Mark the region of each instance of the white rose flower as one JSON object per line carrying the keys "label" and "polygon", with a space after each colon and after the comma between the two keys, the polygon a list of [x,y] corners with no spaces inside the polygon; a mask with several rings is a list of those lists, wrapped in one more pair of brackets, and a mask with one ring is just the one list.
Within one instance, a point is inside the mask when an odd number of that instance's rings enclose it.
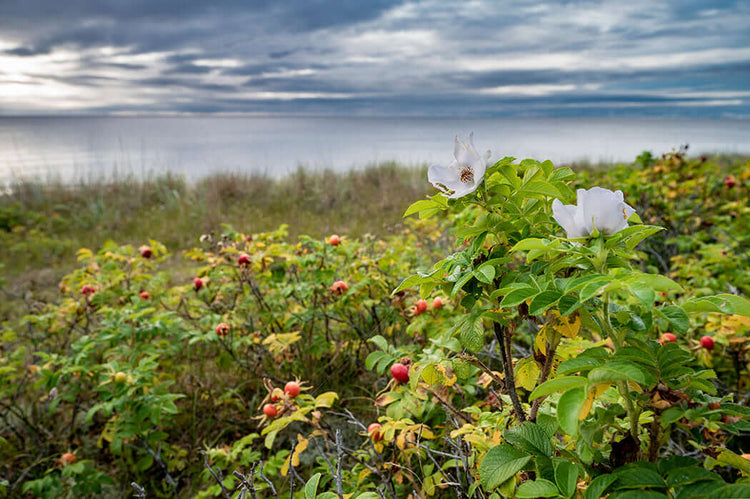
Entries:
{"label": "white rose flower", "polygon": [[564,228],[569,239],[583,238],[591,235],[594,229],[606,235],[612,235],[628,226],[627,219],[636,211],[624,201],[623,193],[619,190],[613,191],[599,187],[594,187],[588,190],[580,188],[577,192],[577,205],[564,205],[556,198],[552,204],[553,218]]}
{"label": "white rose flower", "polygon": [[491,152],[487,151],[483,157],[478,154],[473,143],[473,133],[470,133],[468,142],[462,142],[456,135],[455,142],[454,155],[455,159],[449,166],[433,165],[428,169],[428,181],[449,198],[460,198],[475,191],[483,179]]}

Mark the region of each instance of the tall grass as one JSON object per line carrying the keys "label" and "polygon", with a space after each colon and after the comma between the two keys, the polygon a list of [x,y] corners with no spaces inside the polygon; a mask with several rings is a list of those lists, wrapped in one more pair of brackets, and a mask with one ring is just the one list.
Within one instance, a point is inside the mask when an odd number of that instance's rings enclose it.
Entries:
{"label": "tall grass", "polygon": [[171,252],[195,246],[201,234],[221,230],[221,224],[228,224],[241,231],[250,233],[275,229],[282,223],[289,224],[290,239],[302,233],[318,238],[333,233],[355,237],[367,233],[383,235],[397,227],[407,205],[431,191],[424,168],[405,168],[392,162],[345,173],[326,171],[314,172],[300,169],[286,178],[278,179],[257,175],[229,174],[214,175],[192,184],[180,176],[168,175],[144,180],[128,177],[105,182],[83,182],[73,185],[51,182],[17,181],[0,200],[0,263],[6,279],[25,288],[41,279],[37,284],[48,287],[62,274],[55,269],[69,269],[75,263],[75,251],[82,247],[96,248],[108,240],[139,246],[152,238],[164,243]]}

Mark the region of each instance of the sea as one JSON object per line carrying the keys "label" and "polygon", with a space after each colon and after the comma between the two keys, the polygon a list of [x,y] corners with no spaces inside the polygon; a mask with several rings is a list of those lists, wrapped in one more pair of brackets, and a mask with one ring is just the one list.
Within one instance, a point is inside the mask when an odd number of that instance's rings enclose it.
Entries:
{"label": "sea", "polygon": [[644,150],[657,156],[688,144],[690,154],[750,154],[750,120],[667,119],[649,118],[432,118],[253,116],[231,117],[201,116],[172,117],[0,117],[0,186],[6,187],[18,181],[53,181],[67,183],[114,180],[132,176],[142,179],[170,173],[180,175],[191,181],[217,173],[238,173],[279,178],[299,169],[346,171],[392,161],[415,167],[432,164],[448,164],[452,159],[454,136],[464,137],[473,132],[475,145],[480,152],[491,150],[493,159],[507,156],[553,161],[556,165],[631,162]]}

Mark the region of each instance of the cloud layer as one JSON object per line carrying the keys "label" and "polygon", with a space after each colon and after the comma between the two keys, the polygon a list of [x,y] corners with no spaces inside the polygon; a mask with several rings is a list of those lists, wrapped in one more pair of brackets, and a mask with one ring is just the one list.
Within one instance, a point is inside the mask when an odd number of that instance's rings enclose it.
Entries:
{"label": "cloud layer", "polygon": [[279,113],[302,114],[475,116],[597,116],[608,115],[726,117],[750,117],[750,3],[743,1],[543,1],[418,1],[290,0],[284,1],[204,0],[4,0],[0,5],[0,115],[39,114]]}

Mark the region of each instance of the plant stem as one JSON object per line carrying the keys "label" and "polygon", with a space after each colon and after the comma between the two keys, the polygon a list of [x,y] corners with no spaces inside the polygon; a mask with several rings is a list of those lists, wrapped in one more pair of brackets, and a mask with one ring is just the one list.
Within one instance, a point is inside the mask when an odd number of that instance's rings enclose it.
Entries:
{"label": "plant stem", "polygon": [[[550,375],[557,347],[562,336],[558,333],[556,331],[549,343],[549,348],[547,349],[545,361],[537,385],[540,385],[546,381]],[[529,420],[535,422],[542,402],[543,402],[546,396],[539,397],[533,401],[529,415]]]}
{"label": "plant stem", "polygon": [[508,353],[510,342],[510,337],[505,327],[495,321],[494,326],[494,333],[498,341],[502,359],[505,378],[505,383],[506,389],[511,399],[516,416],[521,423],[526,421],[526,416],[516,392],[512,361],[512,357]]}

